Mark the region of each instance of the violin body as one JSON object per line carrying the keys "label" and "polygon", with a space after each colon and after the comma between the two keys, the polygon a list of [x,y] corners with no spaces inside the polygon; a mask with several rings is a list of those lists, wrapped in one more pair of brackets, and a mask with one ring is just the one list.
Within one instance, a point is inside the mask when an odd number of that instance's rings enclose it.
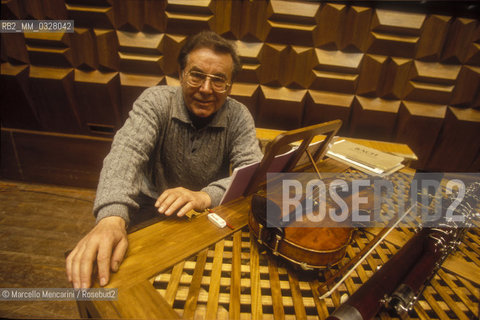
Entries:
{"label": "violin body", "polygon": [[[274,192],[267,197],[264,186],[271,183],[266,181],[267,172],[281,172],[285,173],[298,172],[306,172],[312,168],[319,174],[316,164],[325,154],[330,143],[342,124],[341,119],[328,122],[314,125],[286,132],[280,134],[267,146],[265,155],[256,170],[245,191],[244,196],[252,195],[251,210],[249,214],[249,222],[250,230],[260,243],[271,250],[275,254],[299,265],[306,269],[319,268],[327,268],[340,262],[345,254],[348,245],[353,237],[354,229],[348,226],[337,226],[335,230],[317,222],[312,225],[310,220],[305,217],[293,219],[281,219],[290,216],[292,212],[281,212],[282,205],[281,192]],[[283,153],[286,147],[290,148],[292,143],[298,143],[298,146],[289,157],[288,161],[281,169],[273,165],[277,156]],[[323,138],[311,151],[310,146],[314,138],[322,134]],[[281,220],[288,220],[292,223],[275,223]],[[275,222],[271,228],[270,224],[272,215]],[[267,212],[270,214],[267,220]]]}
{"label": "violin body", "polygon": [[[281,218],[287,215],[292,216],[291,212],[281,212],[281,200],[276,196],[267,195],[261,191],[252,196],[251,208],[248,222],[250,230],[258,242],[270,250],[274,255],[282,257],[304,269],[327,269],[339,263],[346,254],[346,249],[353,239],[355,229],[347,223],[337,224],[326,217],[320,222],[312,222],[305,214],[299,219],[285,219],[289,222],[283,223]],[[368,204],[360,206],[360,210],[370,212],[373,201],[373,190],[368,188],[359,192],[369,199]],[[331,201],[327,201],[327,208],[333,207]],[[352,195],[344,197],[346,204]]]}

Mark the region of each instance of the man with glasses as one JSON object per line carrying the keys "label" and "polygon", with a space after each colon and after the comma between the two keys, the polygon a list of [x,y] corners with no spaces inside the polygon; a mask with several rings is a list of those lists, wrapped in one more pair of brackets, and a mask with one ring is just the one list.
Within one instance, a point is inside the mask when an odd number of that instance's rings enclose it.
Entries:
{"label": "man with glasses", "polygon": [[141,205],[144,197],[156,200],[154,205],[160,214],[181,216],[193,209],[199,211],[218,205],[229,182],[229,169],[257,162],[263,157],[256,139],[254,122],[247,108],[238,102],[228,97],[235,74],[240,70],[240,62],[232,44],[213,32],[204,31],[188,39],[182,48],[178,58],[181,87],[159,86],[147,89],[136,101],[125,124],[116,134],[110,152],[105,159],[98,186],[94,209],[98,223],[77,245],[66,261],[67,276],[76,288],[90,288],[92,272],[96,261],[99,281],[102,286],[108,283],[110,270],[117,271],[127,249],[126,227]]}

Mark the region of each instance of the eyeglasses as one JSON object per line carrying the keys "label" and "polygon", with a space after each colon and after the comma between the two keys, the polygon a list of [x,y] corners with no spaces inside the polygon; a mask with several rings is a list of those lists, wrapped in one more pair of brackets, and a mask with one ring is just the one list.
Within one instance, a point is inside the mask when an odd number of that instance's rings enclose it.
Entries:
{"label": "eyeglasses", "polygon": [[222,93],[226,92],[231,85],[231,83],[229,83],[222,77],[201,72],[199,71],[191,70],[185,74],[185,78],[188,85],[195,88],[202,86],[208,77],[211,83],[212,89],[218,93]]}

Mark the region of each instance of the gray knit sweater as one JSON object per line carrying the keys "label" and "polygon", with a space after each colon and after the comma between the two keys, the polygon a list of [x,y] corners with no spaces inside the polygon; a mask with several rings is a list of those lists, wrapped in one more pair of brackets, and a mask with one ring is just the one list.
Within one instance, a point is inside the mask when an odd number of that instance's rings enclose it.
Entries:
{"label": "gray knit sweater", "polygon": [[141,194],[156,199],[165,189],[181,186],[194,191],[202,190],[210,195],[213,206],[218,205],[229,182],[229,172],[230,164],[234,168],[259,161],[262,157],[255,134],[254,122],[247,108],[236,100],[229,98],[207,126],[199,130],[194,127],[188,114],[180,87],[158,86],[145,90],[135,103],[124,125],[115,135],[110,152],[105,159],[98,186],[94,209],[97,220],[113,215],[122,217],[129,223],[131,214],[135,213],[139,206],[139,198]]}

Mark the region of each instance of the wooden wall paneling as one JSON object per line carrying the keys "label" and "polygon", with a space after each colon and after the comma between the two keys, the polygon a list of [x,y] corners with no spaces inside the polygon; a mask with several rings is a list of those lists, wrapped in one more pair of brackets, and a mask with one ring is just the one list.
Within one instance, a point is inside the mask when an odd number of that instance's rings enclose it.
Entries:
{"label": "wooden wall paneling", "polygon": [[32,19],[41,20],[45,18],[45,16],[44,9],[42,5],[41,0],[31,0],[29,4],[25,6],[26,13],[26,17]]}
{"label": "wooden wall paneling", "polygon": [[[213,1],[212,5],[211,3],[212,10],[215,14],[210,24],[211,30],[229,39],[237,39],[236,32],[232,31],[233,23],[240,24],[240,16],[236,14],[237,10],[241,9],[241,4],[238,3],[238,1]],[[231,21],[234,20],[235,15],[235,22]]]}
{"label": "wooden wall paneling", "polygon": [[145,1],[132,1],[112,0],[112,5],[114,13],[115,29],[120,30],[134,32],[139,32],[143,30],[145,11]]}
{"label": "wooden wall paneling", "polygon": [[424,61],[440,61],[444,45],[450,22],[452,18],[447,16],[435,15],[428,15],[423,26],[415,55],[415,58]]}
{"label": "wooden wall paneling", "polygon": [[348,133],[350,113],[354,95],[350,94],[336,93],[324,91],[308,90],[306,99],[304,117],[303,116],[302,126],[307,126],[337,119],[342,120],[343,124],[339,132],[340,135],[347,135]]}
{"label": "wooden wall paneling", "polygon": [[257,42],[253,42],[235,41],[236,46],[238,54],[241,60],[242,66],[241,71],[237,74],[236,81],[243,82],[247,82],[255,84],[260,82],[260,66],[261,68],[260,58],[261,50],[263,46],[263,43]]}
{"label": "wooden wall paneling", "polygon": [[180,50],[187,38],[186,36],[178,35],[171,35],[165,34],[163,37],[161,47],[161,52],[163,53],[163,57],[161,62],[162,69],[164,74],[169,75],[178,76],[178,72],[179,66],[177,62],[177,58]]}
{"label": "wooden wall paneling", "polygon": [[88,1],[84,2],[75,0],[65,0],[65,5],[67,9],[67,14],[69,18],[75,21],[75,27],[87,28],[110,29],[114,28],[115,24],[115,16],[113,8],[107,0],[101,0],[93,2]]}
{"label": "wooden wall paneling", "polygon": [[4,42],[3,37],[4,39],[3,35],[0,35],[0,63],[3,63],[8,61],[8,57],[6,51]]}
{"label": "wooden wall paneling", "polygon": [[476,110],[480,110],[480,91],[478,92],[477,93],[476,98],[473,100],[472,107],[478,109]]}
{"label": "wooden wall paneling", "polygon": [[282,69],[278,66],[283,66],[285,60],[288,54],[288,47],[285,45],[278,45],[274,44],[264,43],[260,55],[260,62],[261,66],[260,73],[260,84],[278,87],[282,86],[281,80],[282,76]]}
{"label": "wooden wall paneling", "polygon": [[132,108],[134,102],[140,95],[147,88],[165,83],[165,76],[150,76],[146,75],[134,74],[120,73],[120,81],[121,89],[120,93],[121,99],[120,98],[121,104],[120,116],[121,118],[120,123],[123,124],[127,117],[129,112]]}
{"label": "wooden wall paneling", "polygon": [[394,133],[400,101],[398,100],[386,100],[379,98],[371,98],[356,96],[353,102],[353,106],[350,123],[350,135],[354,137],[377,140],[392,141]]}
{"label": "wooden wall paneling", "polygon": [[384,79],[379,83],[379,87],[377,90],[378,96],[387,99],[403,99],[405,84],[408,82],[413,61],[411,59],[399,58],[388,58],[386,65],[385,64],[384,75],[380,78]]}
{"label": "wooden wall paneling", "polygon": [[348,6],[343,25],[342,27],[341,38],[339,49],[344,51],[353,52],[365,52],[369,33],[369,29],[373,13],[373,9],[368,7]]}
{"label": "wooden wall paneling", "polygon": [[480,67],[468,66],[463,65],[458,75],[450,104],[454,106],[471,107],[480,107],[480,104],[475,100],[478,95],[480,91]]}
{"label": "wooden wall paneling", "polygon": [[237,39],[248,42],[265,41],[267,35],[269,30],[269,26],[266,22],[266,14],[268,3],[267,1],[233,1],[234,5],[232,9],[239,13],[233,17],[231,27],[233,32]]}
{"label": "wooden wall paneling", "polygon": [[74,55],[70,47],[72,43],[71,38],[71,34],[67,33],[39,33],[34,32],[30,33],[24,33],[27,51],[29,56],[29,59],[32,65],[58,67],[67,68],[75,66],[74,59]]}
{"label": "wooden wall paneling", "polygon": [[74,33],[72,37],[71,49],[73,54],[73,66],[77,68],[90,70],[99,68],[98,59],[97,48],[95,42],[95,36],[92,29],[82,28],[75,28]]}
{"label": "wooden wall paneling", "polygon": [[266,87],[268,86],[260,86],[260,91],[257,116],[257,125],[260,127],[275,129],[287,129],[287,130],[299,128],[301,125],[302,120],[306,94],[307,90],[290,89],[284,87],[278,88]]}
{"label": "wooden wall paneling", "polygon": [[50,19],[63,20],[67,19],[67,11],[65,5],[64,0],[50,0],[46,1],[42,0],[24,0],[24,7],[26,10],[27,17],[31,17],[38,20],[45,20]]}
{"label": "wooden wall paneling", "polygon": [[0,120],[1,126],[12,127],[14,128],[39,129],[37,117],[32,106],[33,103],[29,94],[28,85],[28,81],[29,69],[28,65],[12,65],[7,62],[0,65],[0,92],[2,93],[0,96]]}
{"label": "wooden wall paneling", "polygon": [[13,137],[25,180],[30,181],[62,185],[67,185],[92,188],[96,187],[103,160],[110,148],[111,143],[111,139],[72,135],[46,133],[12,129]]}
{"label": "wooden wall paneling", "polygon": [[358,82],[361,64],[363,57],[363,53],[348,53],[334,50],[332,51],[320,49],[315,49],[316,58],[318,62],[312,71],[315,78],[310,87],[310,89],[354,94]]}
{"label": "wooden wall paneling", "polygon": [[434,105],[425,103],[421,103],[409,101],[402,101],[398,114],[398,118],[396,134],[396,142],[405,143],[412,149],[417,156],[419,160],[412,163],[412,166],[418,169],[422,169],[426,167],[427,162],[435,146],[436,141],[442,127],[447,107],[446,105]]}
{"label": "wooden wall paneling", "polygon": [[[112,6],[113,2],[113,0],[64,0],[65,3],[71,5],[81,5],[93,7],[97,6],[101,8]],[[27,1],[29,0],[25,0]]]}
{"label": "wooden wall paneling", "polygon": [[[250,17],[246,17],[241,13],[251,4],[243,1],[215,1],[215,11],[216,13],[214,22],[212,25],[213,30],[226,37],[232,39],[242,40],[242,33],[243,25],[242,20],[243,18],[250,19]],[[254,40],[250,39],[250,41],[254,42],[259,40]],[[219,14],[221,18],[219,20]]]}
{"label": "wooden wall paneling", "polygon": [[360,67],[360,74],[358,78],[358,84],[355,92],[359,95],[377,96],[377,90],[381,88],[386,66],[388,60],[386,56],[382,56],[367,54],[365,54],[363,58],[362,63]]}
{"label": "wooden wall paneling", "polygon": [[478,66],[480,66],[480,23],[478,23],[475,32],[474,31],[473,41],[470,45],[466,60],[466,64]]}
{"label": "wooden wall paneling", "polygon": [[209,0],[194,0],[186,2],[181,0],[168,0],[165,11],[166,17],[166,33],[189,35],[195,34],[202,30],[209,30],[215,13],[210,9],[211,1]]}
{"label": "wooden wall paneling", "polygon": [[[134,101],[145,88],[159,84],[178,85],[177,54],[187,36],[205,29],[213,30],[236,42],[243,66],[232,88],[231,96],[246,104],[259,126],[287,129],[338,118],[344,120],[343,134],[380,139],[384,138],[410,139],[416,132],[423,151],[416,151],[420,154],[430,147],[441,118],[435,114],[449,105],[468,109],[480,107],[480,20],[440,15],[383,10],[368,2],[354,5],[344,3],[272,0],[234,1],[212,0],[139,0],[132,1],[110,0],[10,0],[1,3],[2,19],[74,19],[76,28],[74,34],[1,34],[2,66],[1,75],[2,85],[9,94],[0,96],[2,107],[2,122],[17,128],[95,134],[85,129],[86,123],[95,124],[101,129],[116,127],[124,121]],[[395,107],[398,111],[397,132],[391,132],[395,126]],[[469,121],[449,119],[453,124]],[[434,111],[425,115],[431,104]],[[446,150],[446,141],[439,146]],[[444,128],[438,141],[443,140]]]}
{"label": "wooden wall paneling", "polygon": [[103,73],[97,70],[91,71],[87,71],[75,70],[75,92],[78,109],[82,124],[88,134],[112,135],[121,125],[120,106],[120,78],[117,72]]}
{"label": "wooden wall paneling", "polygon": [[166,1],[148,0],[145,1],[144,18],[144,32],[165,32],[166,26],[166,17],[165,13]]}
{"label": "wooden wall paneling", "polygon": [[410,58],[414,56],[416,47],[420,37],[420,32],[425,19],[425,15],[417,13],[392,11],[381,9],[376,9],[372,19],[371,29],[368,41],[367,50],[370,53],[398,57]]}
{"label": "wooden wall paneling", "polygon": [[[42,1],[42,6],[43,4],[45,14],[45,18],[49,19],[64,20],[68,19],[67,8],[66,10],[65,1],[63,0],[54,0],[52,1]],[[30,5],[30,0],[29,3]]]}
{"label": "wooden wall paneling", "polygon": [[230,95],[233,98],[244,104],[248,108],[254,119],[256,119],[259,91],[259,85],[255,84],[247,83],[234,82],[232,88]]}
{"label": "wooden wall paneling", "polygon": [[157,54],[161,52],[161,44],[164,34],[154,33],[135,32],[121,31],[117,31],[117,36],[119,44],[120,50],[123,51],[143,53],[155,53]]}
{"label": "wooden wall paneling", "polygon": [[324,3],[318,11],[316,16],[317,26],[313,32],[313,42],[315,47],[330,50],[337,50],[341,45],[341,35],[343,31],[343,25],[347,9],[347,6],[342,4]]}
{"label": "wooden wall paneling", "polygon": [[470,167],[468,171],[471,172],[479,172],[480,170],[480,151],[479,153],[474,161]]}
{"label": "wooden wall paneling", "polygon": [[96,52],[98,60],[99,69],[113,71],[119,71],[119,46],[118,41],[117,34],[115,30],[107,29],[93,29],[95,37]]}
{"label": "wooden wall paneling", "polygon": [[2,59],[16,64],[21,63],[27,64],[30,62],[29,57],[25,43],[24,34],[20,33],[5,33],[0,35],[1,43]]}
{"label": "wooden wall paneling", "polygon": [[128,73],[140,73],[161,75],[163,72],[161,68],[162,64],[161,44],[164,34],[148,34],[141,32],[137,32],[117,31],[117,35],[119,43],[120,71]]}
{"label": "wooden wall paneling", "polygon": [[281,82],[286,86],[292,88],[305,89],[309,88],[315,78],[313,73],[313,69],[317,64],[317,59],[314,48],[307,47],[291,46],[288,51],[287,59],[284,63]]}
{"label": "wooden wall paneling", "polygon": [[3,179],[22,180],[24,179],[22,170],[20,166],[16,152],[12,134],[9,129],[1,128],[0,133],[0,177]]}
{"label": "wooden wall paneling", "polygon": [[475,32],[479,22],[478,20],[463,18],[455,18],[452,22],[448,31],[442,56],[442,62],[448,63],[463,64],[467,59],[469,50],[475,36]]}
{"label": "wooden wall paneling", "polygon": [[124,31],[137,32],[144,31],[142,32],[155,33],[164,32],[166,27],[166,18],[165,13],[166,1],[151,0],[137,1],[133,1],[113,0],[112,3],[114,9],[115,19],[115,29],[119,29]]}
{"label": "wooden wall paneling", "polygon": [[180,86],[180,82],[178,78],[174,77],[165,76],[165,83],[170,86]]}
{"label": "wooden wall paneling", "polygon": [[0,6],[1,10],[1,19],[4,20],[11,20],[24,19],[26,16],[26,11],[22,0],[11,0],[9,1],[2,1]]}
{"label": "wooden wall paneling", "polygon": [[32,100],[41,126],[43,130],[69,133],[79,133],[82,125],[79,116],[73,89],[74,74],[73,69],[67,69],[31,66],[30,65],[29,84]]}
{"label": "wooden wall paneling", "polygon": [[273,0],[268,3],[267,12],[267,22],[269,26],[269,31],[266,40],[267,42],[289,44],[300,46],[313,46],[313,41],[312,33],[316,26],[315,16],[321,4],[316,3],[306,2],[301,3],[281,0]]}
{"label": "wooden wall paneling", "polygon": [[477,157],[480,151],[480,139],[477,138],[480,136],[480,111],[472,108],[467,109],[452,107],[448,107],[447,110],[443,127],[436,146],[427,164],[427,168],[432,171],[461,171],[468,172],[475,163]]}
{"label": "wooden wall paneling", "polygon": [[450,65],[439,63],[415,61],[411,69],[410,80],[405,87],[405,99],[410,100],[426,102],[436,104],[447,104],[450,102],[454,88],[456,79],[461,69],[460,65]]}

